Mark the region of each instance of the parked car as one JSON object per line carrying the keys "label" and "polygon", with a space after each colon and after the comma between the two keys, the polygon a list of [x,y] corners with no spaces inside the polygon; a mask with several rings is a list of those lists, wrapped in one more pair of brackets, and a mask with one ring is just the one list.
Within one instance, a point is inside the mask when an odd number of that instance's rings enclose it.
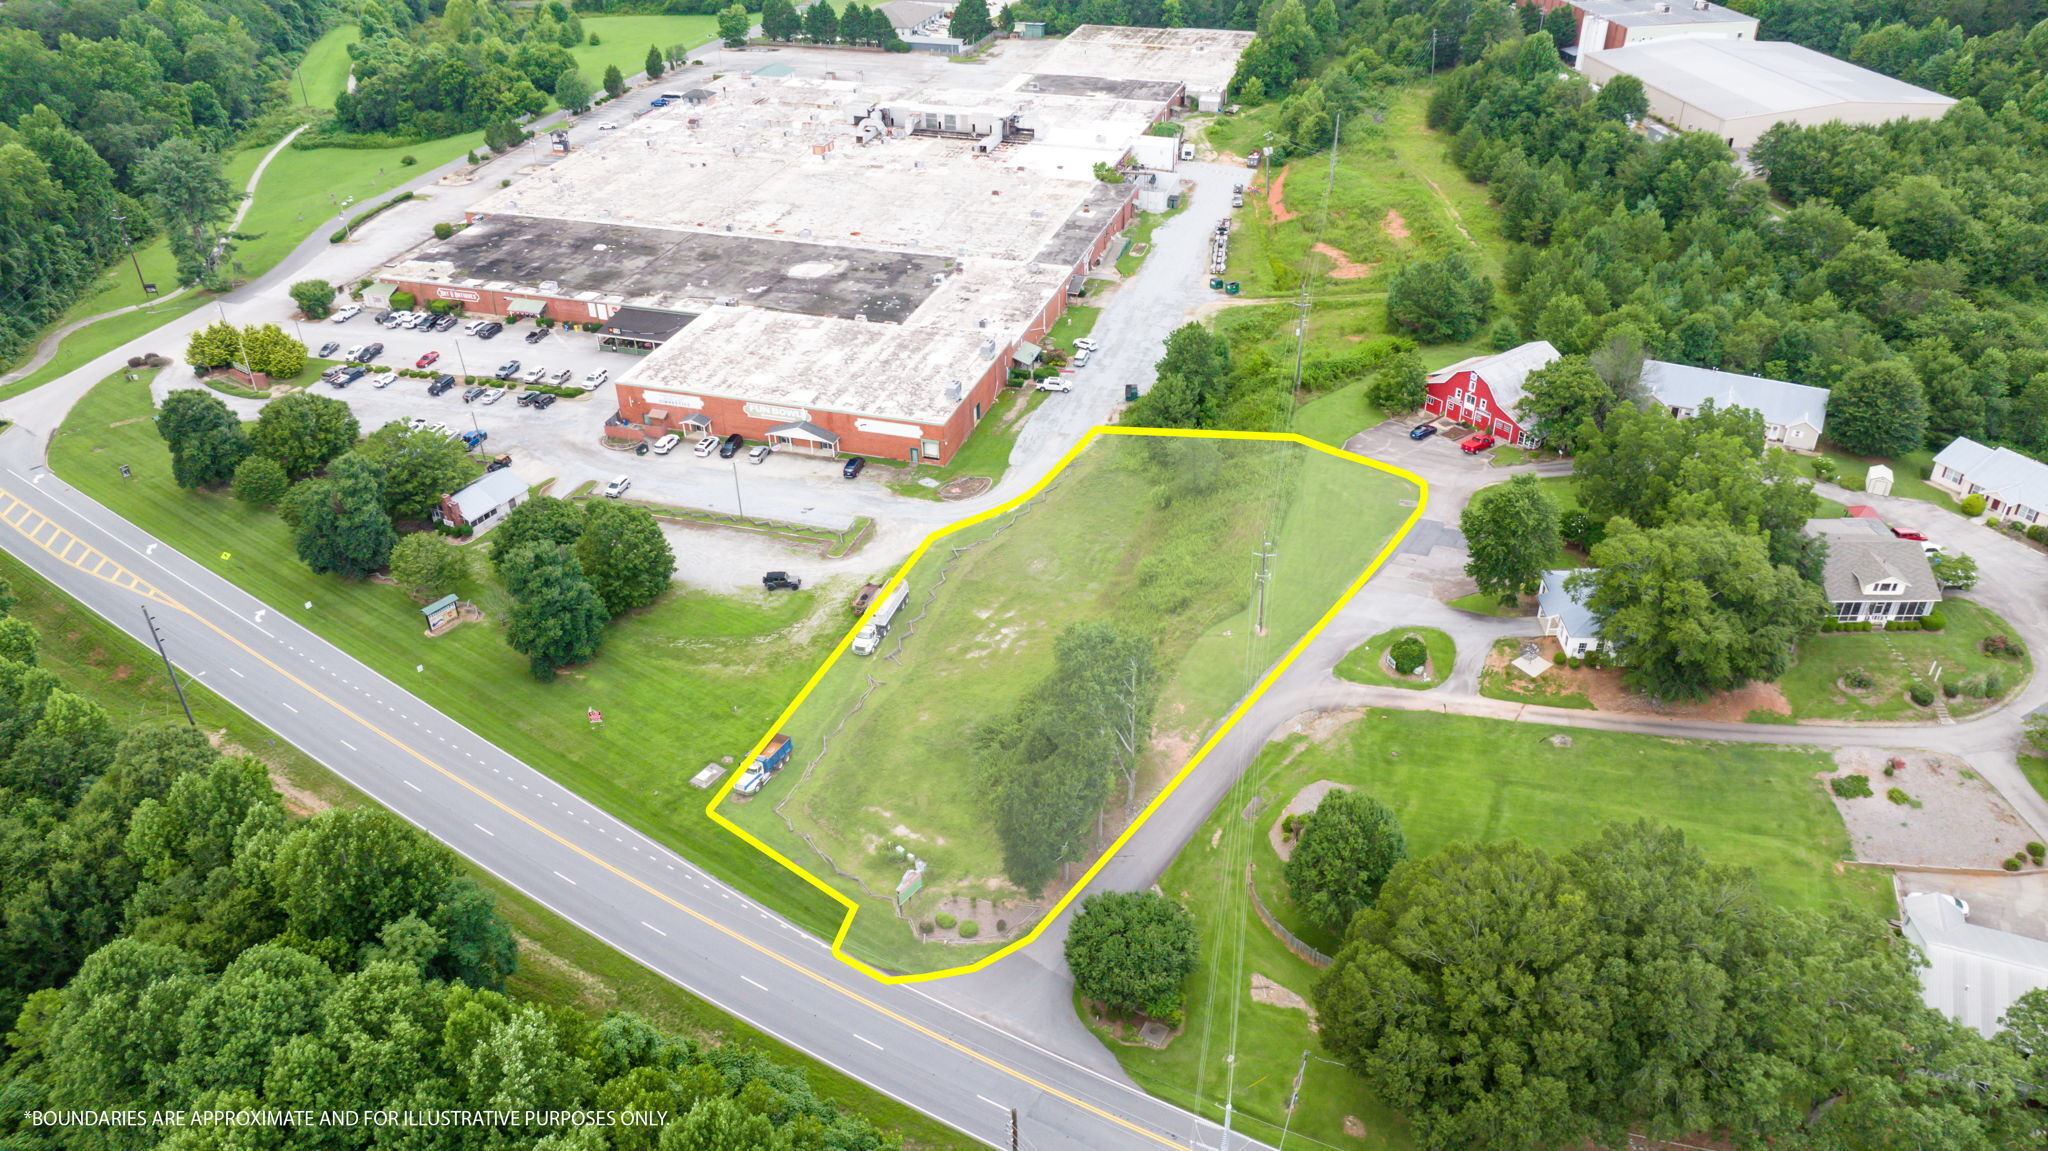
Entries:
{"label": "parked car", "polygon": [[522,375],[522,379],[529,384],[541,384],[546,378],[548,373],[544,366],[536,365]]}
{"label": "parked car", "polygon": [[415,331],[427,328],[437,321],[438,316],[431,312],[422,311],[415,313],[412,319],[407,326]]}
{"label": "parked car", "polygon": [[597,129],[601,131],[616,130],[617,124],[607,122],[598,124]]}
{"label": "parked car", "polygon": [[1074,353],[1069,362],[1071,367],[1077,369],[1085,367],[1093,354],[1084,348]]}
{"label": "parked car", "polygon": [[773,450],[770,445],[762,444],[750,449],[748,457],[750,463],[757,465],[765,462]]}
{"label": "parked car", "polygon": [[445,332],[455,328],[459,318],[453,313],[442,314],[430,327],[430,330],[436,332]]}
{"label": "parked car", "polygon": [[373,361],[382,355],[386,347],[381,343],[372,343],[363,349],[359,359],[365,362]]}
{"label": "parked car", "polygon": [[1945,549],[1940,544],[1922,540],[1921,544],[1924,554],[1929,561],[1942,557]]}
{"label": "parked car", "polygon": [[536,344],[546,338],[548,334],[548,329],[536,328],[527,333],[524,337],[524,341],[529,344]]}
{"label": "parked car", "polygon": [[494,404],[506,394],[505,389],[486,387],[480,401],[485,405]]}
{"label": "parked car", "polygon": [[546,382],[556,386],[566,386],[573,377],[573,371],[569,369],[561,369],[547,377]]}
{"label": "parked car", "polygon": [[631,486],[631,478],[621,474],[612,480],[604,487],[602,494],[605,498],[616,499],[622,496]]}
{"label": "parked car", "polygon": [[457,381],[453,375],[443,374],[431,383],[428,390],[430,396],[436,396],[443,395],[454,387]]}
{"label": "parked car", "polygon": [[1459,446],[1462,452],[1469,454],[1475,454],[1489,449],[1495,446],[1497,442],[1496,438],[1490,434],[1476,433],[1461,441]]}
{"label": "parked car", "polygon": [[404,311],[394,311],[386,310],[377,316],[376,321],[381,327],[392,328],[406,321],[411,313]]}
{"label": "parked car", "polygon": [[483,385],[473,385],[464,391],[462,399],[466,403],[473,402],[491,390]]}
{"label": "parked car", "polygon": [[495,373],[496,378],[509,381],[514,378],[520,370],[521,366],[520,360],[510,360],[499,366]]}
{"label": "parked car", "polygon": [[428,422],[425,417],[414,417],[409,420],[407,425],[408,431],[417,431],[426,427]]}
{"label": "parked car", "polygon": [[1410,428],[1409,439],[1418,441],[1424,440],[1437,434],[1439,429],[1432,423],[1426,423]]}
{"label": "parked car", "polygon": [[394,371],[385,371],[372,378],[371,382],[373,387],[379,389],[387,388],[397,380],[399,375]]}
{"label": "parked car", "polygon": [[330,382],[333,387],[338,390],[346,387],[357,380],[364,374],[363,369],[355,367],[351,367],[340,370]]}
{"label": "parked car", "polygon": [[593,389],[599,387],[608,382],[609,374],[607,369],[599,369],[586,375],[582,385],[587,389]]}
{"label": "parked car", "polygon": [[418,358],[415,367],[419,369],[426,369],[440,360],[440,352],[431,350]]}
{"label": "parked car", "polygon": [[558,397],[551,394],[536,394],[531,406],[537,410],[544,410],[550,407],[557,401]]}
{"label": "parked car", "polygon": [[491,321],[481,318],[468,321],[464,326],[465,331],[471,334],[476,334],[479,330],[488,325]]}
{"label": "parked car", "polygon": [[848,458],[845,462],[842,469],[842,478],[849,480],[857,478],[865,468],[865,457],[856,455]]}
{"label": "parked car", "polygon": [[331,358],[340,348],[338,341],[330,341],[321,345],[316,354],[317,358]]}
{"label": "parked car", "polygon": [[1895,538],[1913,541],[1924,542],[1928,539],[1924,534],[1919,532],[1892,527],[1890,529]]}
{"label": "parked car", "polygon": [[769,591],[784,590],[796,591],[801,589],[801,579],[792,578],[786,571],[771,571],[764,574],[762,581],[764,589]]}
{"label": "parked car", "polygon": [[1038,382],[1037,389],[1041,391],[1056,393],[1067,393],[1072,391],[1071,385],[1066,381],[1058,377],[1050,377]]}
{"label": "parked car", "polygon": [[1073,347],[1079,351],[1095,352],[1099,350],[1100,343],[1091,338],[1083,337],[1073,341]]}
{"label": "parked car", "polygon": [[486,473],[493,472],[511,466],[512,458],[509,454],[501,454],[487,464]]}
{"label": "parked car", "polygon": [[483,340],[492,339],[504,329],[502,323],[492,321],[475,330],[476,337]]}
{"label": "parked car", "polygon": [[425,430],[434,434],[442,436],[450,436],[450,430],[449,425],[445,422],[436,422],[429,425]]}
{"label": "parked car", "polygon": [[459,438],[466,448],[474,450],[488,439],[488,432],[478,429],[459,433]]}
{"label": "parked car", "polygon": [[532,392],[522,392],[516,401],[519,406],[532,406],[536,400],[540,398],[541,394]]}
{"label": "parked car", "polygon": [[650,106],[656,108],[669,106],[670,102],[667,99],[659,98],[650,101]]}
{"label": "parked car", "polygon": [[681,437],[675,433],[667,433],[654,443],[652,449],[656,455],[667,455],[681,442]]}
{"label": "parked car", "polygon": [[738,454],[744,443],[743,437],[738,433],[731,433],[723,441],[718,452],[720,459],[728,459]]}
{"label": "parked car", "polygon": [[340,358],[345,361],[356,361],[362,358],[363,345],[356,345],[348,348],[347,350],[340,353]]}
{"label": "parked car", "polygon": [[362,311],[360,305],[349,305],[335,312],[331,318],[331,322],[338,323],[345,323],[352,319]]}
{"label": "parked car", "polygon": [[707,435],[698,441],[693,450],[698,457],[708,457],[719,448],[721,442],[720,438],[714,435]]}
{"label": "parked car", "polygon": [[392,310],[387,308],[379,311],[373,318],[373,322],[380,324],[385,323],[389,318],[395,314]]}

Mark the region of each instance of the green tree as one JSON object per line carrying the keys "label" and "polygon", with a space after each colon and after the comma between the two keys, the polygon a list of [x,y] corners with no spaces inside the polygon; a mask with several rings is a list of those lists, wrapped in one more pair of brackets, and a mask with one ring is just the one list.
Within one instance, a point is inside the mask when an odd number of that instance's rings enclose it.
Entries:
{"label": "green tree", "polygon": [[1796,643],[1817,631],[1827,603],[1820,589],[1789,566],[1771,564],[1763,539],[1723,523],[1687,522],[1646,530],[1619,516],[1608,523],[1606,538],[1592,550],[1596,571],[1571,576],[1571,586],[1591,586],[1586,605],[1599,622],[1599,632],[1624,670],[1624,684],[1659,700],[1694,699],[1756,681],[1773,681],[1789,667]]}
{"label": "green tree", "polygon": [[179,389],[167,395],[157,418],[157,429],[171,451],[174,482],[181,487],[195,489],[227,482],[251,449],[239,421],[217,396],[199,389]]}
{"label": "green tree", "polygon": [[1535,430],[1545,445],[1569,453],[1578,451],[1586,435],[1593,434],[1617,401],[1617,394],[1583,356],[1567,355],[1529,373],[1524,384],[1524,396],[1517,410],[1523,424]]}
{"label": "green tree", "polygon": [[643,69],[647,79],[652,80],[658,79],[664,74],[665,64],[662,54],[656,46],[650,45],[645,59]]}
{"label": "green tree", "polygon": [[1520,22],[1508,0],[1479,0],[1471,9],[1460,44],[1460,58],[1463,63],[1475,63],[1494,45],[1518,38],[1523,34]]}
{"label": "green tree", "polygon": [[254,507],[273,507],[282,499],[289,487],[289,480],[280,464],[266,456],[249,455],[234,470],[232,489],[235,498]]}
{"label": "green tree", "polygon": [[767,39],[783,42],[794,41],[802,33],[802,20],[789,0],[764,0],[761,11],[761,22],[763,34]]}
{"label": "green tree", "polygon": [[607,66],[602,79],[602,85],[604,89],[611,97],[615,99],[623,95],[626,90],[626,85],[622,74],[616,63]]}
{"label": "green tree", "polygon": [[288,947],[266,943],[243,952],[212,982],[190,999],[178,1023],[182,1036],[177,1058],[163,1067],[181,1097],[196,1098],[213,1091],[259,1092],[272,1057],[288,1040],[317,1028],[321,1006],[338,982],[328,966],[316,958]]}
{"label": "green tree", "polygon": [[1366,399],[1372,405],[1392,414],[1405,414],[1420,410],[1427,401],[1427,374],[1419,354],[1410,350],[1398,353],[1376,371],[1366,385]]}
{"label": "green tree", "polygon": [[829,4],[815,3],[803,10],[804,29],[807,39],[814,43],[826,44],[836,42],[838,35],[838,21],[836,13]]}
{"label": "green tree", "polygon": [[970,45],[975,44],[994,30],[986,0],[957,0],[950,23],[951,35]]}
{"label": "green tree", "polygon": [[583,510],[570,501],[548,496],[537,496],[514,508],[490,533],[492,568],[501,580],[507,580],[508,562],[527,545],[536,543],[573,548],[579,540],[587,521]]}
{"label": "green tree", "polygon": [[572,67],[557,75],[553,89],[553,94],[562,107],[575,114],[581,114],[590,108],[595,95],[596,87],[577,69]]}
{"label": "green tree", "polygon": [[216,241],[242,195],[223,176],[220,156],[189,137],[175,135],[149,151],[135,170],[135,181],[160,225],[164,228],[177,261],[179,281],[188,285],[211,279],[218,255]]}
{"label": "green tree", "polygon": [[447,545],[432,533],[420,532],[402,536],[392,550],[389,563],[391,577],[417,599],[432,600],[454,592],[460,581],[470,573],[467,553]]}
{"label": "green tree", "polygon": [[1828,406],[1827,439],[1855,454],[1900,457],[1923,447],[1929,408],[1919,379],[1910,362],[1894,358],[1862,364],[1850,370],[1831,390]]}
{"label": "green tree", "polygon": [[542,682],[550,681],[559,669],[594,658],[602,644],[604,625],[609,618],[602,599],[584,576],[573,552],[565,546],[536,543],[519,548],[504,564],[517,576],[506,581],[515,598],[508,623],[507,640],[512,649],[528,657],[531,675]]}
{"label": "green tree", "polygon": [[1074,914],[1063,950],[1078,994],[1115,1011],[1138,1012],[1155,1019],[1177,1020],[1180,1016],[1184,984],[1196,964],[1198,941],[1194,917],[1180,904],[1153,892],[1109,892],[1088,895]]}
{"label": "green tree", "polygon": [[294,933],[308,941],[334,941],[351,957],[359,946],[376,939],[384,926],[409,914],[431,915],[457,870],[454,854],[385,810],[374,808],[344,808],[325,811],[291,829],[269,859],[267,879]]}
{"label": "green tree", "polygon": [[735,4],[719,11],[717,18],[717,26],[723,45],[730,48],[745,48],[752,21],[744,5]]}
{"label": "green tree", "polygon": [[1649,107],[1645,88],[1639,78],[1626,73],[1618,73],[1610,78],[1601,88],[1591,104],[1592,113],[1603,119],[1633,123],[1648,115]]}
{"label": "green tree", "polygon": [[0,658],[31,666],[37,663],[40,640],[33,626],[23,620],[10,616],[0,618]]}
{"label": "green tree", "polygon": [[1223,404],[1228,397],[1233,372],[1228,340],[1198,323],[1191,322],[1174,329],[1164,341],[1166,349],[1155,369],[1155,384],[1127,412],[1123,422],[1138,426],[1174,428],[1211,428],[1219,426]]}
{"label": "green tree", "polygon": [[242,359],[239,330],[224,320],[218,320],[190,333],[184,361],[196,369],[208,370],[240,363]]}
{"label": "green tree", "polygon": [[1425,344],[1462,342],[1476,335],[1489,317],[1493,301],[1493,285],[1489,279],[1475,274],[1463,254],[1453,251],[1434,259],[1412,259],[1396,271],[1389,282],[1386,309],[1389,322]]}
{"label": "green tree", "polygon": [[1392,869],[1408,856],[1405,839],[1394,812],[1379,801],[1360,792],[1339,788],[1327,793],[1303,823],[1297,842],[1283,869],[1293,902],[1314,922],[1340,936],[1359,911],[1373,904]]}
{"label": "green tree", "polygon": [[395,519],[416,519],[426,517],[444,496],[460,490],[483,474],[483,464],[470,454],[460,441],[427,429],[411,430],[406,423],[391,421],[370,434],[355,448],[358,453],[384,470],[386,511]]}
{"label": "green tree", "polygon": [[288,292],[307,320],[325,320],[333,310],[335,289],[327,280],[309,279],[293,283]]}
{"label": "green tree", "polygon": [[1978,565],[1972,556],[1966,553],[1944,554],[1933,557],[1931,565],[1934,575],[1944,588],[1966,591],[1973,590],[1979,579]]}
{"label": "green tree", "polygon": [[311,475],[354,446],[359,436],[359,426],[349,406],[340,400],[304,392],[295,392],[267,402],[249,434],[250,450],[274,459],[294,478]]}
{"label": "green tree", "polygon": [[1460,517],[1460,530],[1465,538],[1469,555],[1464,570],[1484,594],[1498,596],[1503,604],[1513,604],[1519,595],[1535,593],[1559,549],[1557,509],[1534,474],[1521,474],[1506,483],[1483,488],[1471,498]]}
{"label": "green tree", "polygon": [[583,572],[612,617],[654,602],[668,587],[676,565],[674,554],[658,523],[647,509],[607,500],[593,501],[585,509],[585,525],[574,549]]}
{"label": "green tree", "polygon": [[337,459],[328,478],[318,482],[315,493],[300,502],[296,540],[297,555],[317,574],[335,573],[349,579],[362,579],[385,566],[397,537],[384,506],[382,471],[376,465],[352,452]]}
{"label": "green tree", "polygon": [[275,378],[287,379],[298,376],[305,368],[307,357],[307,347],[281,330],[277,324],[268,323],[259,326],[251,325],[244,331],[243,338],[250,369]]}

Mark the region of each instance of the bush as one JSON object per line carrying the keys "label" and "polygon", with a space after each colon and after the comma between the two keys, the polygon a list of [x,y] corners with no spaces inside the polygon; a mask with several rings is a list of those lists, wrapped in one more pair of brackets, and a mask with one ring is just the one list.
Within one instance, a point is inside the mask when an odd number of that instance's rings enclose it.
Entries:
{"label": "bush", "polygon": [[1846,686],[1858,690],[1867,690],[1874,686],[1874,678],[1865,670],[1859,667],[1849,670],[1843,677],[1843,681]]}
{"label": "bush", "polygon": [[274,460],[264,456],[250,455],[237,466],[233,478],[232,491],[237,500],[255,507],[268,507],[276,505],[284,496],[290,485],[284,469]]}
{"label": "bush", "polygon": [[929,936],[935,931],[935,923],[931,920],[927,919],[920,922],[917,928],[921,934]]}
{"label": "bush", "polygon": [[1006,933],[1008,929],[1006,920],[1002,919],[996,920],[995,929],[998,935]]}
{"label": "bush", "polygon": [[1957,698],[1961,695],[1962,689],[1960,683],[1952,679],[1942,681],[1941,689],[1944,697],[1952,700]]}
{"label": "bush", "polygon": [[1945,615],[1938,610],[1933,610],[1920,620],[1924,630],[1938,632],[1944,630],[1946,625]]}
{"label": "bush", "polygon": [[1844,798],[1859,798],[1872,796],[1873,792],[1866,776],[1861,774],[1851,774],[1832,779],[1829,786],[1835,795]]}
{"label": "bush", "polygon": [[1906,805],[1911,803],[1911,797],[1899,787],[1892,787],[1887,790],[1886,794],[1889,801],[1896,805]]}
{"label": "bush", "polygon": [[414,166],[418,162],[415,156],[409,154],[402,155],[399,162],[401,166]]}
{"label": "bush", "polygon": [[2004,634],[1993,634],[1985,637],[1980,644],[1980,648],[1984,654],[1996,657],[2019,658],[2023,653],[2023,647],[2016,641]]}
{"label": "bush", "polygon": [[1601,667],[1603,662],[1603,657],[1597,649],[1591,649],[1583,656],[1585,665],[1589,669],[1597,669]]}
{"label": "bush", "polygon": [[1553,665],[1561,667],[1565,665],[1568,658],[1566,654],[1561,650],[1553,654],[1552,661]]}
{"label": "bush", "polygon": [[935,916],[935,922],[940,929],[951,929],[955,927],[958,922],[956,918],[950,914],[941,912]]}
{"label": "bush", "polygon": [[2025,533],[2028,539],[2037,543],[2048,543],[2048,524],[2037,523],[2028,526]]}
{"label": "bush", "polygon": [[2021,868],[2021,863],[2015,858],[2008,858],[2003,863],[2003,868],[2009,872],[2018,872]]}
{"label": "bush", "polygon": [[1982,682],[1984,698],[1991,699],[1999,697],[2003,694],[2003,682],[2002,675],[1995,671],[1986,674],[1983,678]]}
{"label": "bush", "polygon": [[1903,632],[1910,632],[1923,630],[1920,622],[1916,620],[1896,620],[1888,625],[1888,630]]}
{"label": "bush", "polygon": [[1890,777],[1894,776],[1896,768],[1892,765],[1888,764],[1883,770],[1883,772],[1886,777]]}
{"label": "bush", "polygon": [[454,235],[454,226],[446,221],[434,223],[432,230],[434,235],[437,239],[446,240]]}
{"label": "bush", "polygon": [[1843,475],[1836,484],[1845,490],[1859,492],[1865,490],[1865,477],[1852,475]]}
{"label": "bush", "polygon": [[975,938],[979,932],[979,927],[976,921],[972,920],[960,921],[958,928],[958,934],[960,938],[967,939]]}
{"label": "bush", "polygon": [[1413,675],[1426,664],[1428,655],[1426,645],[1419,636],[1408,635],[1395,642],[1389,650],[1389,659],[1395,671],[1402,675]]}
{"label": "bush", "polygon": [[1916,684],[1909,689],[1909,697],[1914,704],[1923,707],[1931,706],[1934,701],[1933,693],[1924,686]]}
{"label": "bush", "polygon": [[1824,456],[1816,456],[1812,462],[1812,468],[1816,479],[1823,481],[1833,481],[1840,473],[1839,465],[1832,457]]}
{"label": "bush", "polygon": [[2048,859],[2048,845],[2037,841],[2026,843],[2025,849],[2032,860],[2036,865],[2043,863],[2044,859]]}
{"label": "bush", "polygon": [[1582,659],[1577,656],[1572,656],[1567,660],[1567,665],[1570,669],[1575,670],[1579,669],[1582,665]]}
{"label": "bush", "polygon": [[1984,514],[1987,502],[1985,497],[1980,493],[1970,495],[1964,498],[1961,504],[1961,513],[1967,517],[1974,517]]}
{"label": "bush", "polygon": [[390,297],[389,307],[397,311],[413,310],[417,299],[412,292],[400,289],[393,292]]}

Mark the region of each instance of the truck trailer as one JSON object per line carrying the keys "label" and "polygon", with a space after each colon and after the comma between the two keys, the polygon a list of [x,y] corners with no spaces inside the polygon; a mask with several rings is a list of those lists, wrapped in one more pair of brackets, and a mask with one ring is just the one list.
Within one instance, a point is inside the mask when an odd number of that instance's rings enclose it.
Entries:
{"label": "truck trailer", "polygon": [[874,654],[894,619],[907,600],[907,585],[900,583],[878,606],[867,624],[856,637],[850,650],[856,655],[865,656]]}

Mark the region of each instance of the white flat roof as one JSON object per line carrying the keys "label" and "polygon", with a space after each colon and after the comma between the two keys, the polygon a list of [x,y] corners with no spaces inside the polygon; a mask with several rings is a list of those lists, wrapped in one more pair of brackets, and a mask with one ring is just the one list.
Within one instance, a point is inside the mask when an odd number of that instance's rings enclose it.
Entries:
{"label": "white flat roof", "polygon": [[1999,1022],[2012,1003],[2028,991],[2048,987],[2048,942],[1968,923],[1952,898],[1944,894],[1921,892],[1904,896],[1905,935],[1921,947],[1929,964],[1919,972],[1925,1004],[1989,1037],[1998,1030]]}
{"label": "white flat roof", "polygon": [[1649,87],[1723,120],[1785,115],[1843,104],[1898,104],[1902,116],[1915,109],[1944,110],[1956,100],[1789,42],[1712,39],[1673,38],[1585,54],[1588,58],[1637,77]]}
{"label": "white flat roof", "polygon": [[1061,39],[1035,68],[1039,74],[1093,76],[1122,79],[1167,80],[1184,83],[1190,90],[1223,91],[1234,74],[1240,57],[1255,35],[1248,31],[1183,28],[1146,28],[1086,24],[1076,28]]}

